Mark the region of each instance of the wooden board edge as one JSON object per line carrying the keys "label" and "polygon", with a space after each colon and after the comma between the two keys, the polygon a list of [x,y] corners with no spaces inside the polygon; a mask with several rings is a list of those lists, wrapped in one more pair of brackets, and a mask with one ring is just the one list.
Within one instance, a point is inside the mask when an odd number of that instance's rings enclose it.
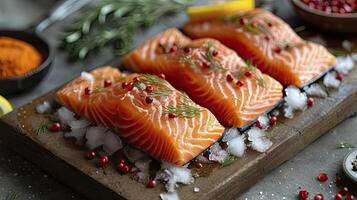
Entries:
{"label": "wooden board edge", "polygon": [[86,175],[75,167],[69,164],[65,161],[54,155],[49,151],[43,147],[32,141],[32,139],[23,134],[20,133],[15,129],[8,124],[1,120],[0,121],[1,132],[0,136],[4,143],[8,147],[26,159],[40,167],[46,172],[62,183],[69,186],[77,192],[81,194],[90,199],[122,200],[126,199],[119,195],[115,192],[104,186],[102,184],[91,177]]}

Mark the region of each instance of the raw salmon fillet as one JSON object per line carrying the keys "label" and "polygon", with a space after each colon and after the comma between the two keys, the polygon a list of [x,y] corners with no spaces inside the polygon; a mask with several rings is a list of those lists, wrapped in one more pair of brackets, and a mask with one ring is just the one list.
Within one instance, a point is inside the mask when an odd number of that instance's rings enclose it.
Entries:
{"label": "raw salmon fillet", "polygon": [[335,57],[328,52],[323,46],[302,39],[283,21],[268,11],[261,9],[254,10],[240,13],[236,15],[222,17],[210,20],[195,22],[188,22],[184,27],[184,32],[194,38],[203,38],[207,37],[214,38],[236,51],[239,55],[245,59],[251,59],[259,68],[263,72],[271,76],[284,85],[293,85],[301,87],[313,81],[333,66],[336,62]]}
{"label": "raw salmon fillet", "polygon": [[134,71],[157,74],[163,73],[168,81],[176,88],[187,93],[191,99],[200,105],[210,110],[216,117],[222,125],[230,127],[243,127],[252,122],[259,116],[266,112],[277,104],[282,99],[282,88],[281,84],[272,78],[262,73],[253,66],[247,66],[245,62],[232,50],[226,47],[216,40],[210,39],[191,40],[184,36],[176,29],[171,29],[159,34],[125,56],[122,60],[125,66]]}
{"label": "raw salmon fillet", "polygon": [[[184,94],[176,90],[166,81],[154,75],[142,74],[122,74],[116,69],[109,67],[102,67],[91,72],[94,78],[92,81],[82,77],[76,79],[58,91],[56,95],[59,102],[79,115],[105,126],[115,131],[119,136],[132,145],[148,153],[157,159],[167,161],[177,165],[182,165],[191,160],[215,142],[222,136],[224,129],[219,123],[212,113],[194,103]],[[104,87],[103,81],[111,79],[112,83],[110,86]],[[150,84],[153,88],[153,92],[146,92],[146,87]],[[146,99],[150,96],[153,101],[148,103]],[[86,92],[88,86],[91,90],[91,93]]]}

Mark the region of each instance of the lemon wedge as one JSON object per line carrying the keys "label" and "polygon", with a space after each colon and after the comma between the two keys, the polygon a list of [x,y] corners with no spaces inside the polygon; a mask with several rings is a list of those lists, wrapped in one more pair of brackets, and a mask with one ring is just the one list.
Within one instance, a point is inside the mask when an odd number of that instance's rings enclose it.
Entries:
{"label": "lemon wedge", "polygon": [[198,21],[211,19],[216,18],[221,16],[230,15],[234,14],[240,11],[245,11],[249,10],[254,9],[255,5],[254,0],[235,0],[233,1],[229,1],[222,3],[213,4],[200,6],[189,7],[186,11],[187,14],[191,22],[192,21]]}
{"label": "lemon wedge", "polygon": [[13,109],[12,105],[9,102],[9,101],[2,96],[0,94],[0,117],[12,111]]}

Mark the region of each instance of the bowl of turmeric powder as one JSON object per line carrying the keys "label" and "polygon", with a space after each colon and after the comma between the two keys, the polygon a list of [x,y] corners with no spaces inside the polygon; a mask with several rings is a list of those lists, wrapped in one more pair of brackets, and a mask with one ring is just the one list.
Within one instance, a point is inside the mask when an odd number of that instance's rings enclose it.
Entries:
{"label": "bowl of turmeric powder", "polygon": [[21,92],[31,88],[39,83],[46,75],[49,71],[52,63],[52,52],[50,47],[45,40],[36,34],[22,31],[0,31],[0,94],[12,94]]}

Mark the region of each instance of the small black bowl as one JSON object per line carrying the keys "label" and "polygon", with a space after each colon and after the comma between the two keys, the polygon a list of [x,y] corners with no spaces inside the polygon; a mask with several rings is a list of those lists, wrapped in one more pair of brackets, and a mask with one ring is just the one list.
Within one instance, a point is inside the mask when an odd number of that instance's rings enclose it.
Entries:
{"label": "small black bowl", "polygon": [[0,79],[0,94],[3,95],[19,93],[20,92],[35,86],[46,76],[50,69],[53,59],[53,51],[46,41],[41,37],[33,32],[22,31],[8,30],[0,30],[0,37],[5,36],[3,37],[8,37],[21,40],[26,42],[30,44],[37,49],[42,56],[42,63],[37,68],[30,72],[24,75],[7,79]]}

